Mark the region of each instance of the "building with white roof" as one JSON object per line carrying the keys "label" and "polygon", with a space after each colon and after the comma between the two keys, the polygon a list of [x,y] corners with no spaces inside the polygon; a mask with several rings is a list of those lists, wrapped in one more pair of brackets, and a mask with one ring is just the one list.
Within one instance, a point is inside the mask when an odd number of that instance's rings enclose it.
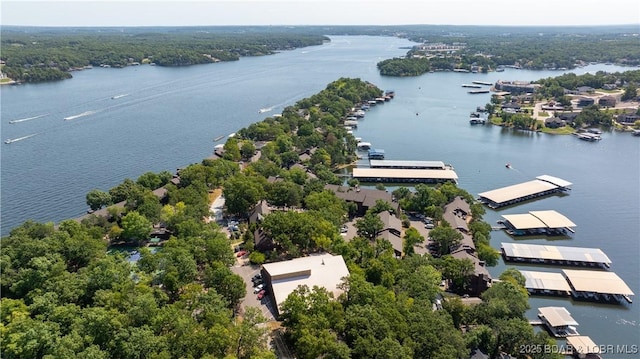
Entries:
{"label": "building with white roof", "polygon": [[305,285],[311,289],[315,286],[324,288],[329,292],[333,293],[335,299],[344,292],[338,287],[344,277],[348,277],[349,273],[345,262],[341,255],[336,256],[328,254],[313,255],[286,261],[264,264],[262,270],[262,276],[265,282],[268,294],[272,299],[275,304],[277,314],[280,315],[280,306],[291,293],[300,286]]}

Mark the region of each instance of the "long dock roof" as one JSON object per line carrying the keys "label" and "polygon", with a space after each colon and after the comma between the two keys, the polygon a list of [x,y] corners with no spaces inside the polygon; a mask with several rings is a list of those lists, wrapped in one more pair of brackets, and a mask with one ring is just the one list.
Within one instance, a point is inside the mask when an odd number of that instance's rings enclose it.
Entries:
{"label": "long dock roof", "polygon": [[571,325],[580,325],[571,316],[567,309],[563,307],[541,307],[537,309],[542,316],[543,316],[552,327],[559,327]]}
{"label": "long dock roof", "polygon": [[611,262],[607,255],[599,249],[594,248],[571,247],[527,244],[503,242],[501,245],[506,256],[510,257],[527,258],[531,258],[549,260],[562,260],[583,262],[611,264]]}
{"label": "long dock roof", "polygon": [[458,177],[455,171],[451,170],[421,169],[388,169],[366,168],[354,168],[352,173],[354,178],[360,178],[364,177],[369,178],[387,178],[410,179],[429,179],[452,180],[457,181]]}
{"label": "long dock roof", "polygon": [[573,222],[563,215],[553,210],[548,210],[544,211],[531,211],[527,214],[501,215],[506,220],[516,229],[550,228],[558,228],[573,227],[577,226]]}
{"label": "long dock roof", "polygon": [[546,181],[538,180],[529,181],[481,193],[478,195],[497,203],[502,203],[521,198],[556,189],[558,186]]}
{"label": "long dock roof", "polygon": [[521,274],[525,277],[525,288],[530,289],[542,290],[559,291],[570,292],[571,288],[561,273],[551,272],[529,271],[520,270]]}
{"label": "long dock roof", "polygon": [[373,168],[379,168],[383,167],[392,168],[408,168],[425,169],[432,168],[445,169],[445,164],[441,161],[423,161],[401,160],[380,160],[370,159],[370,166]]}
{"label": "long dock roof", "polygon": [[563,272],[573,289],[579,292],[590,292],[606,294],[634,295],[634,294],[624,281],[614,272],[579,270],[571,270],[563,269]]}

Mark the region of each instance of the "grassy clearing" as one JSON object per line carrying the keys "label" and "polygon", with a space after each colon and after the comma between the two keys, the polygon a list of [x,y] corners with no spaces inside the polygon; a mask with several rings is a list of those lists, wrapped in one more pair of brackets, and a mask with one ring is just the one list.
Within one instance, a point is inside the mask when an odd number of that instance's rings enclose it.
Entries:
{"label": "grassy clearing", "polygon": [[565,127],[557,128],[553,128],[541,127],[542,132],[545,133],[560,135],[567,135],[571,134],[575,132],[575,129],[569,126],[563,126]]}

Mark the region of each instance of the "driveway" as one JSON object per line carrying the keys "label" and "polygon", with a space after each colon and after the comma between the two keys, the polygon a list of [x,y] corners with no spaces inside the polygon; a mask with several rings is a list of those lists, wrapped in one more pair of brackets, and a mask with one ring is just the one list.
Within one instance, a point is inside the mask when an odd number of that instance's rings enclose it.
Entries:
{"label": "driveway", "polygon": [[422,244],[416,245],[415,248],[416,253],[420,254],[429,253],[427,245],[432,242],[428,239],[430,230],[425,228],[425,223],[419,220],[410,219],[410,223],[411,227],[414,227],[425,240]]}

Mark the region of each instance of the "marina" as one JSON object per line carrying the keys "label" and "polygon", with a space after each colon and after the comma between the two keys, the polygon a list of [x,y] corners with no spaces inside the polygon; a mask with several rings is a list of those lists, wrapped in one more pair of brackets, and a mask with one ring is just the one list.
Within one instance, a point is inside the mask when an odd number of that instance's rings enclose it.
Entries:
{"label": "marina", "polygon": [[479,201],[493,209],[514,204],[536,198],[556,193],[569,191],[572,183],[559,178],[547,175],[539,176],[534,180],[493,190],[485,192],[479,193]]}
{"label": "marina", "polygon": [[571,288],[564,277],[561,273],[551,272],[529,271],[521,270],[520,272],[525,278],[525,287],[528,291],[530,295],[566,296],[567,297],[571,295]]}
{"label": "marina", "polygon": [[616,273],[603,271],[577,270],[573,270],[563,269],[562,271],[572,290],[572,297],[578,300],[597,301],[615,303],[623,303],[625,302],[632,303],[633,292],[621,278]]}
{"label": "marina", "polygon": [[396,168],[392,169],[382,168],[354,168],[352,174],[353,178],[357,179],[363,182],[376,182],[399,183],[439,183],[450,182],[457,183],[458,177],[454,170],[419,169],[402,169]]}
{"label": "marina", "polygon": [[609,268],[611,264],[609,257],[601,250],[597,248],[589,248],[560,246],[540,245],[502,242],[501,245],[501,250],[503,257],[506,261],[537,264],[562,265],[592,267]]}
{"label": "marina", "polygon": [[538,316],[542,321],[543,324],[552,335],[557,338],[562,338],[570,336],[579,336],[576,327],[578,323],[571,315],[565,307],[542,307],[538,309]]}
{"label": "marina", "polygon": [[502,215],[503,220],[497,222],[504,225],[507,233],[518,236],[525,235],[564,235],[568,232],[574,233],[574,228],[576,224],[563,215],[553,210],[548,210],[544,211],[531,211],[527,214],[520,214]]}

